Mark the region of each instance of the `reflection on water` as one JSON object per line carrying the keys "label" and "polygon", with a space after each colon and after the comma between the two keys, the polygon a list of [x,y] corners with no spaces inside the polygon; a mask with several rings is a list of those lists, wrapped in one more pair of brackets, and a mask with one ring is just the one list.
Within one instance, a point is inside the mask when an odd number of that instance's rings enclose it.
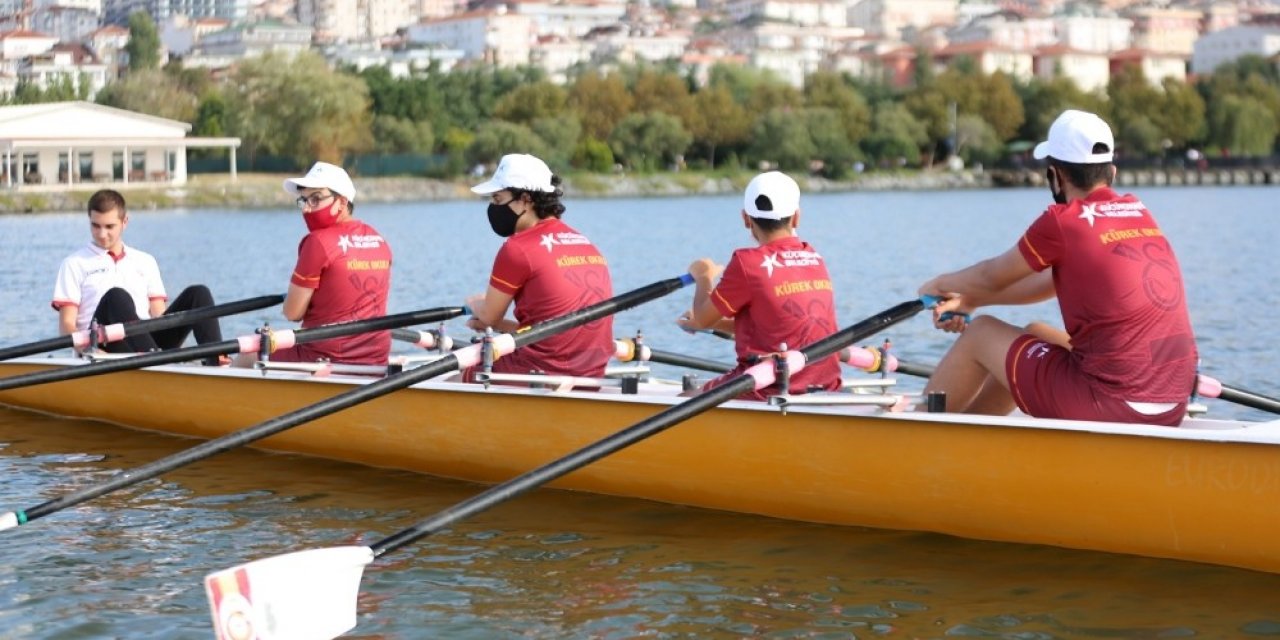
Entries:
{"label": "reflection on water", "polygon": [[[1033,546],[977,542],[936,535],[823,526],[559,491],[529,494],[375,562],[365,573],[359,602],[360,620],[354,638],[565,638],[706,637],[823,638],[1096,638],[1263,637],[1280,635],[1280,576],[1194,564]],[[0,628],[5,638],[205,638],[210,629],[200,578],[209,570],[291,550],[370,542],[475,494],[478,486],[403,473],[244,450],[229,453],[147,483],[144,489],[114,494],[2,534],[6,561],[0,567]],[[100,425],[0,410],[0,463],[7,479],[0,492],[2,508],[27,507],[126,467],[142,464],[190,445],[190,441]]]}
{"label": "reflection on water", "polygon": [[[556,491],[540,491],[506,504],[380,560],[366,570],[355,637],[370,638],[738,638],[1221,638],[1280,637],[1280,576],[1193,564],[1040,547],[976,542],[925,534],[821,526]],[[479,487],[409,474],[250,451],[236,451],[0,534],[0,638],[207,638],[211,627],[200,581],[207,571],[287,551],[375,540],[476,493]],[[828,259],[845,325],[911,297],[924,278],[1007,248],[1047,201],[1039,190],[806,195],[801,231]],[[1180,255],[1206,371],[1232,384],[1276,396],[1280,353],[1271,347],[1267,297],[1280,257],[1269,245],[1280,222],[1273,214],[1274,189],[1198,189],[1141,190]],[[137,213],[128,240],[158,256],[171,290],[204,280],[223,301],[283,291],[302,228],[293,207],[274,211]],[[746,242],[733,197],[612,201],[571,199],[568,220],[602,246],[620,291],[674,275],[702,254],[722,261]],[[0,511],[30,506],[189,446],[190,441],[0,409]],[[481,289],[499,240],[488,233],[478,201],[362,206],[359,212],[389,238],[396,252],[391,311],[452,304]],[[0,233],[14,241],[2,265],[0,345],[50,337],[56,322],[46,302],[59,259],[86,240],[84,215],[0,216]],[[728,343],[679,332],[672,322],[689,300],[684,291],[618,316],[619,334],[641,330],[654,347],[711,358],[731,358]],[[951,339],[917,320],[890,331],[900,357],[935,362]],[[223,333],[240,336],[266,321],[281,325],[277,309],[227,319]],[[1056,317],[1056,308],[1044,306],[996,311],[1016,322]],[[1211,408],[1220,417],[1262,417],[1224,402]]]}

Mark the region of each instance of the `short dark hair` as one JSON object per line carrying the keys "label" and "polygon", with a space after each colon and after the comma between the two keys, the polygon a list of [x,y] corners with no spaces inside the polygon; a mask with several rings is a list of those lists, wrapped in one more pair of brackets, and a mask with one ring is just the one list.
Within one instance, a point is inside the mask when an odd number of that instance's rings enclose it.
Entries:
{"label": "short dark hair", "polygon": [[[1086,164],[1065,162],[1049,156],[1049,164],[1057,169],[1066,180],[1075,187],[1082,190],[1087,190],[1100,185],[1111,186],[1113,177],[1112,162]],[[1095,144],[1091,151],[1095,154],[1108,153],[1112,151],[1105,143],[1100,142]]]}
{"label": "short dark hair", "polygon": [[96,192],[90,197],[87,208],[90,215],[95,212],[104,213],[114,210],[119,212],[122,218],[127,213],[125,199],[119,192],[111,189],[103,189]]}
{"label": "short dark hair", "polygon": [[791,216],[780,219],[760,218],[748,216],[754,225],[763,232],[770,233],[786,228],[791,224]]}
{"label": "short dark hair", "polygon": [[518,199],[524,194],[529,194],[535,213],[540,220],[552,217],[560,218],[566,210],[561,200],[564,194],[561,188],[562,180],[559,176],[553,174],[551,178],[551,184],[554,190],[553,192],[532,191],[512,188],[508,189],[512,194],[514,199]]}

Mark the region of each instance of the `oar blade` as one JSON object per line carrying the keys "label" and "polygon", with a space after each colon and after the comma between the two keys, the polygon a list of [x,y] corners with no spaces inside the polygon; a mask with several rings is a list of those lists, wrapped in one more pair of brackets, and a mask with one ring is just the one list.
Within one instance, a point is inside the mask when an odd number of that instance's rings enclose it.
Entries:
{"label": "oar blade", "polygon": [[355,627],[357,622],[357,599],[363,568],[374,559],[372,549],[362,546],[342,546],[302,551],[266,558],[209,574],[205,579],[205,587],[211,610],[216,638],[220,640],[327,640],[338,636]]}

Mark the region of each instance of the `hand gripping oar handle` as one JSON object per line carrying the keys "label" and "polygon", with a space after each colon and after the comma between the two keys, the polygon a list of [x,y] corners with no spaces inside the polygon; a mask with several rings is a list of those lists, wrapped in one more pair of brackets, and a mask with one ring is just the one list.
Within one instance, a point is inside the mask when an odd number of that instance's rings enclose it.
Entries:
{"label": "hand gripping oar handle", "polygon": [[1216,398],[1256,409],[1273,413],[1280,413],[1280,401],[1254,392],[1226,385],[1211,377],[1201,374],[1197,378],[1197,393],[1206,397]]}
{"label": "hand gripping oar handle", "polygon": [[[46,502],[31,509],[0,515],[0,531],[157,476],[182,466],[273,435],[294,427],[457,369],[469,362],[478,360],[483,345],[476,344],[448,354],[428,364],[377,380],[319,402],[203,443],[135,469],[118,473],[108,481]],[[591,322],[660,297],[692,282],[692,278],[687,275],[661,281],[581,309],[523,330],[512,342],[521,346]],[[434,321],[429,319],[414,319],[401,325],[424,323]],[[462,309],[453,308],[454,315],[459,315]]]}
{"label": "hand gripping oar handle", "polygon": [[[0,379],[0,391],[40,384],[76,379],[102,374],[207,358],[234,353],[257,353],[263,335],[252,334],[229,340],[183,348],[146,353],[135,356],[94,362],[90,364],[52,369]],[[299,344],[376,331],[386,330],[407,325],[439,321],[467,313],[467,307],[443,307],[305,329],[277,331],[271,334],[277,347]]]}
{"label": "hand gripping oar handle", "polygon": [[163,315],[158,317],[125,323],[118,323],[98,328],[97,335],[87,330],[36,342],[0,349],[0,361],[66,348],[77,347],[82,348],[97,343],[113,342],[132,336],[196,323],[211,318],[218,318],[264,308],[281,303],[285,297],[280,295],[268,295]]}
{"label": "hand gripping oar handle", "polygon": [[[772,383],[773,362],[762,362],[710,391],[671,407],[649,418],[554,461],[487,490],[470,499],[446,509],[407,528],[370,545],[374,557],[379,557],[423,537],[437,532],[456,522],[527,492],[643,440],[745,393]],[[806,362],[813,362],[835,353],[844,346],[872,335],[921,311],[926,305],[920,300],[912,300],[898,305],[795,352],[785,354],[792,373],[798,372]]]}

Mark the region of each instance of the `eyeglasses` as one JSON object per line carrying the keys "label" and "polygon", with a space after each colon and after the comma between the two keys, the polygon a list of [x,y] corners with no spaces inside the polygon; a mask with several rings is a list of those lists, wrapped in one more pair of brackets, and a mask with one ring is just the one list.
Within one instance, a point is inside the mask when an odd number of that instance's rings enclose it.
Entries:
{"label": "eyeglasses", "polygon": [[315,208],[325,201],[335,197],[337,194],[330,192],[324,195],[318,194],[312,194],[308,196],[301,196],[296,199],[297,206],[301,209]]}

